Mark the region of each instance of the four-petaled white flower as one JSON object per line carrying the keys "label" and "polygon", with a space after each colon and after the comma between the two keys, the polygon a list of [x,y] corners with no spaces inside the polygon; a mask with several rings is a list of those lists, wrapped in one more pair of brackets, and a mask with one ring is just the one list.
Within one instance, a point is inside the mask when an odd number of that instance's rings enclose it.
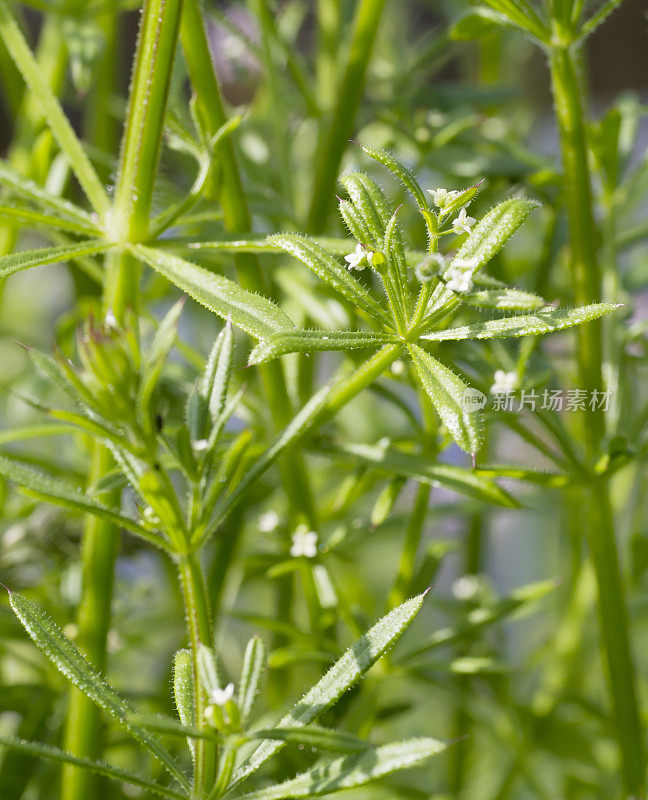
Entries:
{"label": "four-petaled white flower", "polygon": [[500,394],[510,394],[514,392],[518,383],[518,377],[516,373],[497,369],[494,374],[494,382],[490,389],[491,394],[497,395]]}
{"label": "four-petaled white flower", "polygon": [[290,549],[290,555],[293,557],[299,557],[303,556],[311,558],[316,557],[318,549],[317,546],[318,535],[316,532],[308,530],[307,526],[301,524],[292,535],[292,545]]}
{"label": "four-petaled white flower", "polygon": [[432,196],[434,204],[441,209],[447,201],[449,193],[447,189],[439,187],[436,190],[430,189],[427,190]]}
{"label": "four-petaled white flower", "polygon": [[209,702],[218,706],[223,706],[232,699],[234,692],[234,685],[231,681],[224,689],[218,688],[212,690],[209,695]]}
{"label": "four-petaled white flower", "polygon": [[475,223],[475,219],[467,215],[466,209],[462,208],[457,217],[453,220],[452,225],[453,230],[457,235],[463,232],[470,233],[471,226]]}
{"label": "four-petaled white flower", "polygon": [[363,270],[369,265],[370,261],[366,250],[362,244],[358,243],[354,252],[343,257],[348,263],[348,269]]}
{"label": "four-petaled white flower", "polygon": [[455,259],[450,269],[446,275],[446,288],[458,293],[463,293],[470,292],[473,287],[473,275],[477,265],[476,261],[472,259]]}
{"label": "four-petaled white flower", "polygon": [[258,520],[258,528],[261,533],[271,533],[275,531],[279,525],[280,521],[278,514],[274,511],[268,511],[261,515]]}

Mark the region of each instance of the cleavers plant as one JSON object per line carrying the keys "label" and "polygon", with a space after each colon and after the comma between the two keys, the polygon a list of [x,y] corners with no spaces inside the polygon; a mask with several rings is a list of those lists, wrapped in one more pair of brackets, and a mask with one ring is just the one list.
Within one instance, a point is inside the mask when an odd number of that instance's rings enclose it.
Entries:
{"label": "cleavers plant", "polygon": [[[37,648],[71,686],[64,712],[53,713],[55,736],[0,730],[0,742],[15,759],[36,757],[61,765],[61,782],[21,796],[83,800],[100,788],[118,799],[132,792],[191,800],[284,800],[362,788],[372,796],[430,797],[430,778],[401,782],[398,773],[448,751],[452,797],[470,797],[464,785],[472,719],[491,720],[489,702],[507,709],[492,734],[512,742],[513,760],[500,788],[474,797],[513,798],[519,773],[538,797],[550,796],[528,754],[541,738],[568,669],[584,634],[590,572],[574,541],[574,585],[555,649],[532,702],[513,701],[501,657],[484,636],[503,619],[530,613],[555,583],[542,581],[494,598],[480,578],[484,509],[520,509],[519,483],[576,493],[588,506],[583,524],[592,563],[624,797],[644,797],[646,788],[644,739],[611,487],[631,453],[612,437],[616,426],[599,407],[584,408],[575,435],[557,412],[538,413],[534,423],[512,414],[492,414],[487,395],[549,385],[550,378],[529,367],[544,335],[576,328],[575,359],[582,389],[602,393],[610,379],[602,368],[607,336],[626,314],[614,268],[599,268],[595,168],[611,219],[619,199],[608,146],[621,147],[617,116],[588,131],[578,72],[579,46],[620,2],[609,0],[591,15],[586,2],[552,0],[538,7],[525,0],[485,0],[454,26],[459,39],[521,30],[547,52],[562,150],[563,177],[559,202],[540,179],[525,192],[479,177],[464,190],[428,189],[395,153],[404,134],[396,100],[393,114],[377,112],[394,148],[347,141],[355,133],[386,2],[317,2],[319,34],[316,82],[294,47],[302,13],[294,2],[283,17],[269,0],[250,0],[247,11],[259,22],[260,44],[238,31],[266,71],[269,112],[265,134],[272,144],[277,188],[259,189],[241,167],[240,144],[262,153],[247,115],[228,116],[200,0],[145,0],[119,148],[109,107],[117,90],[112,67],[118,15],[134,3],[46,4],[40,51],[32,54],[18,10],[0,0],[0,33],[23,97],[24,132],[0,167],[0,280],[49,264],[70,264],[79,301],[71,335],[61,335],[52,355],[29,345],[24,350],[48,391],[36,399],[18,393],[38,423],[0,436],[0,477],[27,500],[84,516],[81,544],[82,579],[73,628],[58,626],[43,607],[9,585],[9,605]],[[180,597],[185,623],[166,672],[155,713],[107,679],[116,563],[127,548],[165,562],[168,595]],[[404,652],[389,653],[419,612],[452,544],[424,545],[434,489],[450,490],[466,504],[471,524],[463,577],[453,588],[458,610],[450,625],[425,636]],[[541,202],[566,206],[572,305],[552,300],[546,280],[522,291],[500,270],[504,248]],[[335,575],[335,559],[353,561],[365,512],[368,537],[393,521],[402,537],[382,612],[360,613]],[[399,702],[386,705],[381,693],[403,681],[422,695],[442,689],[457,705],[458,741],[410,734],[399,721],[386,735],[382,719],[400,719]],[[292,173],[297,159],[282,117],[295,97],[283,94],[286,80],[318,133],[307,200]],[[64,19],[80,33],[66,52],[79,95],[94,85],[84,143],[67,118],[61,100],[66,51],[58,23]],[[406,421],[400,435],[377,414],[372,443],[349,439],[344,416],[369,397]],[[29,439],[63,436],[74,443],[77,473],[3,447]],[[491,462],[497,422],[550,463],[546,470]],[[277,615],[239,613],[225,595],[240,580],[273,588]],[[237,616],[272,634],[271,648],[255,633],[234,669],[227,617]],[[222,326],[208,355],[181,333],[187,317],[205,331],[216,317]],[[596,772],[586,757],[564,780],[565,797],[576,800]],[[393,79],[405,83],[446,41],[426,43]],[[189,160],[196,173],[184,191],[169,183],[165,167]],[[248,517],[267,504],[250,555],[241,555]],[[437,132],[439,150],[474,122],[470,114]],[[325,236],[339,183],[339,214],[349,236]],[[397,206],[372,175],[397,180],[407,199]],[[603,745],[596,757],[614,788],[616,762]],[[15,251],[19,231],[45,238],[47,245]],[[415,484],[411,508],[395,513],[408,481]],[[616,342],[608,360],[618,377],[624,367]],[[465,164],[444,169],[451,181],[465,180]],[[110,758],[124,733],[129,757]],[[492,182],[491,209],[474,211]],[[347,45],[337,54],[336,39],[349,20]],[[605,232],[608,254],[616,250],[614,224]],[[436,658],[441,647],[453,650],[449,663]],[[484,681],[489,692],[473,691],[472,678]],[[370,126],[361,143],[382,138]],[[104,41],[103,55],[93,49],[94,34]],[[254,714],[267,671],[267,691]],[[28,166],[30,146],[41,160]],[[340,171],[347,148],[351,167]],[[353,471],[340,480],[339,464]]]}

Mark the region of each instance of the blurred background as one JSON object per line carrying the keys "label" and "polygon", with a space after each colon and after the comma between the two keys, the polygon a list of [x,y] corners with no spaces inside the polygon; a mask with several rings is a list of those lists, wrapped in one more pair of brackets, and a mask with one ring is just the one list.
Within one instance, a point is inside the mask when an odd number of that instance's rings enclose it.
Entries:
{"label": "blurred background", "polygon": [[[427,797],[433,784],[448,797],[478,800],[557,798],[608,798],[617,765],[613,741],[604,721],[604,696],[591,582],[575,568],[582,550],[578,493],[566,500],[557,491],[510,482],[507,487],[527,505],[523,510],[497,510],[435,489],[426,528],[421,586],[432,580],[434,597],[407,640],[413,648],[423,633],[462,622],[474,608],[488,607],[526,583],[548,581],[536,589],[540,604],[499,626],[492,636],[471,635],[441,654],[420,682],[396,679],[380,702],[376,739],[420,733],[445,737],[470,733],[470,746],[457,746],[447,762],[409,784],[353,793],[353,797]],[[558,146],[544,55],[522,36],[488,31],[473,41],[459,21],[471,8],[463,2],[395,0],[386,6],[356,123],[358,140],[391,148],[413,168],[424,187],[461,188],[486,178],[473,216],[521,189],[545,204],[497,261],[495,274],[550,299],[571,296],[565,263],[565,219],[551,210],[560,190]],[[257,233],[300,228],[307,214],[318,130],[335,94],[335,66],[318,65],[318,85],[304,89],[303,76],[316,72],[316,2],[289,0],[273,3],[276,29],[271,75],[253,3],[207,3],[212,52],[229,106],[247,115],[236,135]],[[619,238],[626,242],[618,257],[625,289],[635,297],[635,321],[644,318],[648,303],[647,190],[648,16],[645,0],[626,0],[590,38],[583,58],[584,85],[595,120],[615,102],[628,110],[629,160],[641,178],[619,222]],[[115,684],[152,709],[168,711],[169,659],[182,638],[182,614],[170,571],[162,560],[126,538],[120,559],[109,671]],[[0,396],[0,446],[12,446],[10,429],[36,418],[21,396],[47,396],[48,386],[35,374],[18,341],[48,350],[54,340],[70,343],[76,326],[97,291],[76,268],[58,266],[13,276],[0,297],[0,381],[13,390]],[[0,546],[0,580],[39,592],[72,636],[80,587],[79,524],[55,509],[5,494]],[[321,536],[332,545],[332,571],[363,627],[383,612],[414,491],[407,486],[387,520],[374,527],[369,519],[382,482],[374,481],[343,524],[333,519]],[[258,626],[272,594],[266,571],[282,554],[275,534],[259,532],[259,514],[282,505],[275,489],[267,485],[246,517],[240,555],[224,584],[219,641],[226,666],[236,675],[245,638]],[[55,738],[63,716],[62,683],[32,651],[4,606],[0,622],[11,647],[2,651],[2,720],[27,739]],[[645,697],[648,678],[648,538],[644,466],[617,479],[618,496],[632,498],[620,527],[631,586],[635,641]],[[61,92],[66,111],[80,131],[89,131],[85,100],[102,47],[100,30],[61,11],[69,45]],[[122,2],[115,58],[116,89],[103,108],[106,140],[117,141],[140,14]],[[355,401],[339,418],[339,436],[372,443],[376,428],[395,439],[406,434],[408,423],[368,394]],[[23,771],[7,760],[0,764],[0,799],[48,799],[55,768],[26,760]],[[0,148],[6,156],[22,117],[7,55],[0,46]],[[156,203],[159,210],[193,178],[184,156],[170,147],[164,153]],[[74,447],[56,449],[23,446],[23,457],[81,479],[86,464]],[[491,459],[545,467],[546,462],[507,430],[497,429],[491,441]],[[183,316],[181,335],[205,354],[220,325],[193,306]],[[400,187],[349,145],[342,166],[370,170],[397,203],[405,199]],[[322,495],[332,495],[352,469],[315,456]],[[575,384],[568,342],[547,344],[567,387]],[[577,574],[582,580],[582,605],[570,604],[574,627],[554,639]],[[180,55],[171,109],[187,118],[188,92]],[[177,295],[153,280],[149,289],[150,307],[158,318]],[[23,8],[24,26],[36,44],[46,2]],[[401,214],[411,244],[421,246],[425,234],[407,207]],[[96,149],[107,184],[114,175],[116,151]],[[312,664],[295,664],[292,675],[296,692],[313,676]],[[111,740],[111,756],[132,760],[127,744]],[[340,2],[344,30],[349,28],[354,2]],[[515,356],[512,351],[491,355],[493,370]],[[200,236],[223,234],[218,220],[200,229]],[[339,236],[345,232],[333,212],[326,232]],[[467,464],[466,455],[451,447],[442,458]],[[486,385],[488,376],[475,370],[468,354],[466,372]],[[647,391],[645,366],[638,368],[637,392]],[[540,359],[532,378],[542,382],[548,364]],[[230,273],[228,257],[218,256],[212,265]],[[322,376],[339,363],[334,358],[320,362]],[[331,318],[346,313],[331,301],[326,309]],[[106,798],[136,796],[112,787]],[[20,239],[21,247],[41,243],[33,236]],[[159,690],[151,696],[151,679],[156,676]],[[76,197],[72,181],[65,191]]]}

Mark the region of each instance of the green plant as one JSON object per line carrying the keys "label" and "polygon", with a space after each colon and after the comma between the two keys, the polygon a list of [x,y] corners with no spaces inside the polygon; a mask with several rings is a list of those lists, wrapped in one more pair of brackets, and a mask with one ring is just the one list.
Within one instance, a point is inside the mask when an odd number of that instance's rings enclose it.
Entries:
{"label": "green plant", "polygon": [[[53,355],[44,348],[41,321],[25,334],[27,358],[0,412],[0,501],[9,543],[0,560],[13,614],[1,615],[0,678],[8,686],[0,726],[0,795],[78,800],[96,792],[115,800],[132,793],[198,799],[310,797],[350,788],[359,796],[428,798],[437,788],[455,798],[602,797],[645,794],[645,761],[639,688],[643,671],[632,663],[632,634],[641,625],[640,590],[647,563],[642,504],[646,452],[645,327],[630,316],[631,296],[646,280],[634,249],[645,241],[645,224],[631,222],[645,200],[646,161],[633,158],[634,135],[646,108],[623,98],[597,123],[589,124],[579,76],[579,50],[588,35],[620,4],[496,2],[446,10],[448,26],[404,49],[404,15],[385,2],[317,2],[317,37],[305,47],[308,4],[236,3],[258,25],[258,40],[220,9],[210,10],[263,74],[248,112],[230,114],[213,59],[212,29],[198,0],[144,2],[125,113],[121,110],[115,58],[121,15],[135,4],[33,4],[44,15],[39,46],[32,54],[19,11],[0,0],[1,74],[19,124],[0,171],[0,277],[8,292],[48,264],[72,276],[70,309],[57,325]],[[548,54],[563,165],[529,151],[517,118],[506,119],[495,54],[523,32]],[[541,579],[500,594],[502,551],[491,583],[488,557],[503,519],[522,536],[536,524],[544,537]],[[477,73],[485,85],[447,93],[425,81],[469,39],[476,39]],[[566,385],[594,399],[612,394],[612,408],[580,401],[580,414],[562,414],[549,404],[525,414],[525,401]],[[612,714],[609,722],[595,669],[582,680],[579,664],[599,650],[588,621],[596,606]],[[69,122],[63,104],[79,104],[84,137]],[[415,640],[389,652],[419,612]],[[631,570],[617,550],[628,530]],[[341,225],[329,219],[338,182]],[[531,635],[515,621],[538,611]],[[442,591],[450,571],[458,573],[448,597]],[[518,413],[497,400],[519,398]],[[67,67],[77,96],[65,93]]]}

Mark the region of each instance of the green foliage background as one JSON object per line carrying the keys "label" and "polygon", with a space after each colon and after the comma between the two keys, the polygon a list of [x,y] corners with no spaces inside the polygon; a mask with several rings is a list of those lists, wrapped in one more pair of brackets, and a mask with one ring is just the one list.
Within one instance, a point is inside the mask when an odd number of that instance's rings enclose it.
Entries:
{"label": "green foliage background", "polygon": [[[589,96],[603,32],[620,14],[647,37],[646,9],[619,2],[489,0],[483,4],[373,0],[252,0],[230,4],[148,0],[136,53],[137,2],[0,2],[0,85],[7,130],[0,177],[0,576],[12,594],[0,609],[0,799],[37,800],[166,796],[265,800],[333,793],[355,798],[555,799],[645,797],[647,474],[646,314],[645,309],[648,169],[645,92],[636,66],[615,96]],[[497,370],[516,374],[517,391],[611,390],[609,409],[572,412],[466,413],[460,401],[468,385],[488,394]],[[444,287],[464,259],[474,259],[466,292]],[[462,206],[476,219],[472,230],[454,234],[451,223]],[[444,210],[426,190],[439,187],[459,193]],[[630,32],[615,57],[637,64]],[[365,270],[347,269],[359,241]],[[213,701],[232,681],[236,694],[228,704]]]}

